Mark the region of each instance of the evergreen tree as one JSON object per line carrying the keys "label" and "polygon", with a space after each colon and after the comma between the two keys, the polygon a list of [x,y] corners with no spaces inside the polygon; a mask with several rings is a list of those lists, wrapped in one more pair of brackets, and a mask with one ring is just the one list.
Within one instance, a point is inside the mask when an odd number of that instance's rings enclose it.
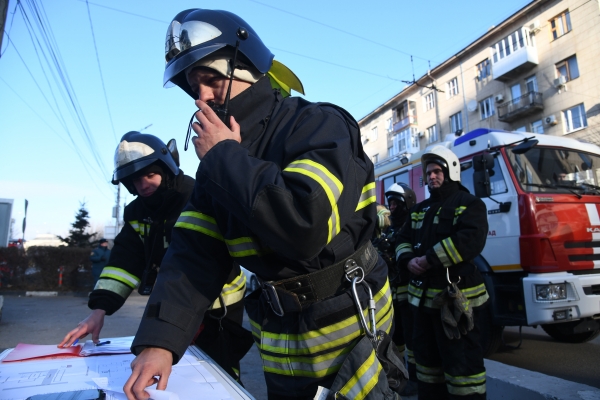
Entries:
{"label": "evergreen tree", "polygon": [[78,211],[75,217],[75,222],[71,224],[73,226],[69,231],[69,236],[65,238],[58,236],[59,239],[70,247],[74,247],[87,248],[92,247],[92,243],[90,240],[96,236],[96,232],[86,233],[86,230],[90,227],[89,220],[89,213],[85,207],[85,202],[82,202]]}

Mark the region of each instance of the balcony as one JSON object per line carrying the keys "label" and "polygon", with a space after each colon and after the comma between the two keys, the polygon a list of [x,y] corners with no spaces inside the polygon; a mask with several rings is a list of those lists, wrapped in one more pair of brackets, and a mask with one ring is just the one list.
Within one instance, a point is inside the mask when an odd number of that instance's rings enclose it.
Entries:
{"label": "balcony", "polygon": [[504,104],[497,105],[499,122],[512,122],[519,119],[544,109],[542,93],[536,92],[529,92],[529,93],[507,102]]}
{"label": "balcony", "polygon": [[495,44],[491,47],[492,57],[492,74],[494,79],[502,82],[506,82],[515,79],[521,74],[529,70],[538,65],[539,61],[534,39],[528,28],[523,27]]}
{"label": "balcony", "polygon": [[396,133],[401,131],[405,129],[406,127],[417,124],[417,119],[416,115],[408,115],[407,117],[400,120],[393,125],[393,132]]}

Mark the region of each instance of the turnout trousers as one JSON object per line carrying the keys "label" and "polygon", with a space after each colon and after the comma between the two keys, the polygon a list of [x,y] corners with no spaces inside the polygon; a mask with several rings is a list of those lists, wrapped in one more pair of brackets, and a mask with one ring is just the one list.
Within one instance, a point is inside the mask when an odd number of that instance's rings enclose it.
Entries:
{"label": "turnout trousers", "polygon": [[[348,287],[339,294],[304,307],[299,311],[286,312],[281,316],[277,316],[259,289],[245,298],[245,306],[249,317],[255,344],[260,350],[269,400],[304,399],[313,399],[319,386],[330,388],[346,357],[365,334],[359,319],[358,312],[351,294],[352,289]],[[387,276],[387,267],[380,257],[377,263],[365,280],[371,289],[376,306],[376,321],[377,329],[390,333],[393,322],[392,296]],[[361,284],[356,287],[364,314],[367,319],[368,290]]]}
{"label": "turnout trousers", "polygon": [[486,377],[480,342],[480,333],[478,324],[479,316],[478,308],[474,309],[475,327],[465,335],[461,335],[460,339],[449,340],[444,332],[439,310],[418,308],[411,305],[415,325],[413,338],[418,384],[418,400],[454,400],[458,399],[465,400],[486,399]]}

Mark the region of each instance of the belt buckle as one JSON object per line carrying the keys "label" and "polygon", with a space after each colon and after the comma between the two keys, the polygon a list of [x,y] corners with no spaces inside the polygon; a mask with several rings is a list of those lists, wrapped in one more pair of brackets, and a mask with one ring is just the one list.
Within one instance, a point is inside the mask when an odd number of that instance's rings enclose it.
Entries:
{"label": "belt buckle", "polygon": [[277,316],[281,317],[284,315],[284,311],[276,291],[274,285],[269,282],[263,282],[263,293],[265,293],[267,302],[271,307],[273,311]]}

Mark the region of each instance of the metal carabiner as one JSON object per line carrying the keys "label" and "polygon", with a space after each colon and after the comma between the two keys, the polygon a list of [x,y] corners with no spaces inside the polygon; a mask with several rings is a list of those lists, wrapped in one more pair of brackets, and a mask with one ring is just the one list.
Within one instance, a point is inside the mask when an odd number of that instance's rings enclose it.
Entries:
{"label": "metal carabiner", "polygon": [[[371,289],[367,283],[362,281],[362,276],[359,282],[359,278],[357,275],[352,281],[352,289],[353,297],[358,313],[361,324],[363,327],[367,336],[371,339],[376,339],[376,320],[375,318],[376,304],[373,298]],[[362,283],[361,282],[365,285],[368,291],[369,297],[368,305],[369,313],[369,317],[371,325],[371,331],[363,313],[358,294],[356,288],[357,283]]]}
{"label": "metal carabiner", "polygon": [[461,279],[460,275],[459,278],[457,282],[452,282],[449,276],[449,268],[446,268],[446,275],[448,283],[451,285],[454,283],[456,284],[460,283]]}

